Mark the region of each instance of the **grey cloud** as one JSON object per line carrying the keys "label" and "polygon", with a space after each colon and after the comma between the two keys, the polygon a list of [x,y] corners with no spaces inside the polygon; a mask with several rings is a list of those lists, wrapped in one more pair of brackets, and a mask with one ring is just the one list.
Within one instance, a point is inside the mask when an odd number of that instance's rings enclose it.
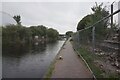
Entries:
{"label": "grey cloud", "polygon": [[11,16],[20,14],[22,18],[22,24],[27,26],[34,25],[44,25],[48,27],[51,27],[57,29],[60,33],[64,33],[69,30],[76,31],[76,27],[78,22],[86,15],[91,13],[91,9],[90,9],[94,4],[94,2],[38,2],[40,3],[32,2],[4,2],[3,5],[3,11],[13,15]]}

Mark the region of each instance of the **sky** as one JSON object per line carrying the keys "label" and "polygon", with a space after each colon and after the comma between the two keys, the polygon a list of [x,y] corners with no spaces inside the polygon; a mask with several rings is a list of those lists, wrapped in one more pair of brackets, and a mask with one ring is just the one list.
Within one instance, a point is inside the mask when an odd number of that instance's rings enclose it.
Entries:
{"label": "sky", "polygon": [[[2,23],[10,22],[11,23],[15,23],[15,22],[12,18],[12,16],[16,15],[20,15],[21,16],[21,20],[22,24],[23,25],[28,27],[34,25],[43,25],[49,28],[53,28],[58,30],[60,34],[64,34],[67,31],[74,31],[75,33],[77,25],[80,20],[85,16],[92,13],[91,8],[92,7],[95,5],[95,2],[2,2],[2,13],[3,11],[2,15],[3,19],[2,18]],[[110,9],[110,3],[106,2],[105,1],[105,5],[108,5],[108,9]]]}

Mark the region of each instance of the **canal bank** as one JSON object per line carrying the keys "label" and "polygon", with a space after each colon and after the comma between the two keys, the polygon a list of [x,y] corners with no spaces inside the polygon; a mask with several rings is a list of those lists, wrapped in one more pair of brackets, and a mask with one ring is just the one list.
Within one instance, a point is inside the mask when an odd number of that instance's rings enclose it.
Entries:
{"label": "canal bank", "polygon": [[65,45],[67,40],[63,43],[62,47],[61,47],[53,61],[51,63],[48,69],[43,78],[46,78],[47,79],[51,77],[52,75],[52,73],[54,69],[54,65],[56,62],[58,58],[58,56],[60,53],[60,51],[64,48],[64,44]]}
{"label": "canal bank", "polygon": [[[82,60],[83,59],[80,59],[74,51],[72,47],[72,45],[70,41],[70,39],[66,41],[60,50],[55,59],[51,64],[51,65],[46,75],[45,74],[45,78],[93,78],[92,74],[91,73],[88,68],[87,68],[85,64]],[[59,56],[62,56],[63,59],[59,59]]]}

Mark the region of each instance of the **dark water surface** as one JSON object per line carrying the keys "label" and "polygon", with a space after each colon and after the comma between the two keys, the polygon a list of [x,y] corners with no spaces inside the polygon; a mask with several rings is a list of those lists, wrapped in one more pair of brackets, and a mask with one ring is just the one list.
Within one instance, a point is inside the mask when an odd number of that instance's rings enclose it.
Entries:
{"label": "dark water surface", "polygon": [[53,43],[41,44],[32,46],[32,48],[24,47],[17,49],[16,48],[12,49],[12,52],[11,50],[5,51],[4,50],[2,59],[3,68],[2,66],[3,70],[3,78],[39,78],[43,77],[47,70],[50,64],[51,63],[62,46],[64,42],[65,41],[58,41]]}

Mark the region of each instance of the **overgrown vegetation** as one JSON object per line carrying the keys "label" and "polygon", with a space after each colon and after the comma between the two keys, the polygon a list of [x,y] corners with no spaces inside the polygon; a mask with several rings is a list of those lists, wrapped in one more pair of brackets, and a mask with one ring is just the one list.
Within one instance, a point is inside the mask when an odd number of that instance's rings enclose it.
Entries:
{"label": "overgrown vegetation", "polygon": [[[102,71],[101,66],[99,66],[94,62],[98,60],[100,60],[98,61],[102,60],[102,58],[99,56],[94,54],[86,48],[79,48],[78,51],[80,55],[84,58],[93,72],[96,77],[97,79],[98,77],[98,80],[102,78],[106,78],[106,80],[116,80],[120,78],[119,77],[117,74],[113,73],[106,73],[103,69]],[[104,61],[105,60],[103,60],[103,61]],[[111,78],[112,78],[113,79],[111,79]]]}
{"label": "overgrown vegetation", "polygon": [[96,56],[92,53],[86,49],[84,48],[79,48],[78,53],[79,51],[79,53],[86,61],[95,75],[97,78],[102,78],[104,77],[100,74],[104,73],[99,69],[101,68],[96,67],[94,63],[94,60],[101,59],[97,56]]}
{"label": "overgrown vegetation", "polygon": [[[81,20],[80,21],[78,24],[77,29],[77,30],[81,30],[88,27],[92,25],[101,19],[109,15],[109,11],[107,11],[105,7],[104,7],[102,2],[99,6],[96,2],[96,5],[90,9],[94,12],[93,13],[86,16]],[[96,35],[96,39],[102,39],[107,36],[104,35],[107,35],[107,31],[108,29],[107,28],[110,23],[109,24],[109,19],[105,19],[107,20],[102,21],[95,25],[96,29],[95,28]],[[89,30],[87,34],[89,36],[91,36],[91,30]]]}
{"label": "overgrown vegetation", "polygon": [[[101,54],[106,54],[108,57],[107,53],[106,53],[100,49],[104,44],[105,47],[106,44],[104,43],[103,43],[105,39],[106,40],[111,40],[107,37],[111,37],[111,30],[113,31],[112,34],[114,34],[114,35],[119,33],[119,29],[117,24],[115,23],[114,22],[112,28],[110,27],[110,23],[109,18],[100,22],[96,24],[95,23],[100,20],[109,15],[109,12],[106,10],[105,5],[104,7],[102,2],[99,6],[96,2],[96,5],[95,6],[91,8],[93,12],[92,14],[86,15],[83,19],[82,18],[79,22],[77,26],[77,31],[80,31],[73,34],[73,42],[74,42],[73,46],[78,50],[79,54],[81,54],[83,57],[87,62],[90,67],[97,78],[107,78],[107,80],[116,80],[116,78],[120,78],[119,75],[119,73],[115,70],[117,70],[116,67],[113,71],[113,67],[110,62],[106,62],[111,60],[108,60],[102,56],[98,56]],[[92,28],[84,29],[91,26],[94,24],[95,24],[94,26],[95,28],[95,32],[93,36],[93,33]],[[106,70],[106,64],[108,68],[108,66],[109,66],[108,70],[107,68]],[[92,52],[93,50],[97,52]],[[116,37],[116,39],[120,39],[118,38]],[[101,45],[99,44],[103,44],[102,45]],[[118,56],[117,58],[119,59]],[[102,46],[100,47],[98,46]],[[111,67],[112,66],[112,70]],[[112,38],[111,39],[112,41]],[[110,79],[111,78],[113,79]]]}
{"label": "overgrown vegetation", "polygon": [[20,16],[14,16],[13,18],[15,19],[17,24],[11,24],[4,26],[2,26],[2,43],[3,49],[7,48],[8,47],[14,47],[12,46],[17,47],[31,44],[35,42],[41,42],[39,43],[55,41],[58,39],[58,35],[59,35],[58,31],[52,28],[48,28],[42,25],[34,26],[27,27],[22,25],[21,23],[21,19]]}
{"label": "overgrown vegetation", "polygon": [[57,30],[53,29],[52,28],[48,29],[44,26],[40,25],[41,26],[32,26],[28,28],[28,27],[21,26],[15,25],[9,25],[2,27],[2,35],[3,39],[2,37],[3,41],[3,45],[6,44],[8,45],[10,43],[28,43],[33,40],[36,35],[37,37],[38,35],[39,39],[44,37],[45,39],[45,40],[49,41],[53,41],[57,40],[59,33],[58,34]]}

